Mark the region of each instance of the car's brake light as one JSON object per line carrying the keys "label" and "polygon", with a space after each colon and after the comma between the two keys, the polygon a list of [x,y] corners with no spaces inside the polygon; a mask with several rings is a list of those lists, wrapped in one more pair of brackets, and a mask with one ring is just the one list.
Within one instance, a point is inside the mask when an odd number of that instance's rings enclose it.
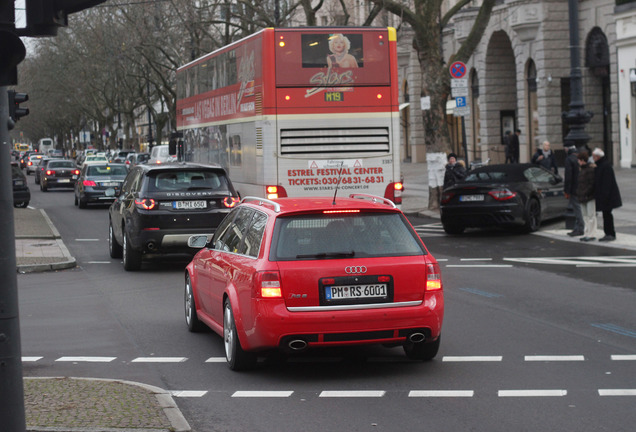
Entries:
{"label": "car's brake light", "polygon": [[451,192],[444,192],[442,195],[441,199],[441,203],[444,204],[448,203],[453,197],[455,194]]}
{"label": "car's brake light", "polygon": [[263,271],[261,272],[257,272],[255,278],[255,293],[256,297],[265,298],[282,298],[282,292],[281,288],[280,275],[278,271]]}
{"label": "car's brake light", "polygon": [[148,198],[145,198],[141,199],[135,199],[135,205],[139,208],[146,210],[151,210],[157,207],[157,203],[154,199]]}
{"label": "car's brake light", "polygon": [[47,176],[51,176],[55,174],[55,171],[49,170],[47,170],[46,173]]}
{"label": "car's brake light", "polygon": [[84,186],[93,187],[97,186],[96,182],[91,180],[85,180],[82,182]]}
{"label": "car's brake light", "polygon": [[497,190],[488,192],[488,194],[498,201],[501,201],[508,200],[515,197],[517,192],[513,192],[508,189],[504,189],[502,190]]}
{"label": "car's brake light", "polygon": [[350,210],[325,210],[324,209],[323,214],[331,214],[350,213],[360,213],[360,211],[359,209],[353,210],[354,209]]}
{"label": "car's brake light", "polygon": [[223,202],[224,206],[228,208],[232,208],[236,206],[236,205],[240,203],[240,201],[238,198],[232,197],[225,197],[223,200]]}
{"label": "car's brake light", "polygon": [[73,173],[75,175],[79,175],[80,173],[80,171],[78,170],[74,170]]}
{"label": "car's brake light", "polygon": [[427,269],[426,273],[427,277],[426,288],[427,291],[432,291],[441,290],[442,288],[441,272],[438,264],[427,264]]}

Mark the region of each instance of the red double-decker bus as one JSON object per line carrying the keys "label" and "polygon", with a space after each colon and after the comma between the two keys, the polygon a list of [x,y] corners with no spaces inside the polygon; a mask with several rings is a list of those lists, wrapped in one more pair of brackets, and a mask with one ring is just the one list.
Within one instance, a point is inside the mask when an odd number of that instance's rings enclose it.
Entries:
{"label": "red double-decker bus", "polygon": [[268,28],[182,66],[177,72],[177,127],[184,135],[184,160],[220,164],[227,169],[235,186],[241,194],[268,197],[333,195],[336,184],[343,195],[352,192],[379,195],[401,204],[398,90],[396,32],[394,28]]}

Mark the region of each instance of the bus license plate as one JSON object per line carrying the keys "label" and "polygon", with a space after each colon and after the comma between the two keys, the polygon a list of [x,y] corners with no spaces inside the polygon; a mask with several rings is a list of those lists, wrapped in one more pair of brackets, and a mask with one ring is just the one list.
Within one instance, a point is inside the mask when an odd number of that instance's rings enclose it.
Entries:
{"label": "bus license plate", "polygon": [[328,300],[333,300],[375,298],[383,299],[387,297],[387,284],[366,284],[364,285],[332,286],[325,287],[325,298]]}
{"label": "bus license plate", "polygon": [[173,202],[173,208],[176,209],[203,209],[207,208],[207,201],[203,200],[198,200],[196,201],[177,201]]}
{"label": "bus license plate", "polygon": [[480,201],[484,201],[484,195],[480,194],[476,194],[474,195],[461,195],[460,198],[460,202],[469,202]]}

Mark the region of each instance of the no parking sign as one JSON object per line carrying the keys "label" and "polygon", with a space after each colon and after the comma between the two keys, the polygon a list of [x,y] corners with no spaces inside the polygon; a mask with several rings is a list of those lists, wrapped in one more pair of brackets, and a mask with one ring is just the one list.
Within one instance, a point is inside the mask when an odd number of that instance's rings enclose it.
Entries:
{"label": "no parking sign", "polygon": [[463,78],[466,74],[467,70],[465,63],[459,61],[455,61],[457,62],[452,63],[449,69],[452,78],[459,79]]}

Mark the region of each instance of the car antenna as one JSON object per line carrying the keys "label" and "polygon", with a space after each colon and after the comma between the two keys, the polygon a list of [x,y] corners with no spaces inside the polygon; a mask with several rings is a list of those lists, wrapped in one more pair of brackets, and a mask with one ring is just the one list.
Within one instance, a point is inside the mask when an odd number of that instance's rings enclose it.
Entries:
{"label": "car antenna", "polygon": [[338,190],[338,189],[342,174],[344,161],[341,161],[341,162],[338,179],[337,183],[335,187],[334,196],[332,205],[336,205],[336,197]]}

